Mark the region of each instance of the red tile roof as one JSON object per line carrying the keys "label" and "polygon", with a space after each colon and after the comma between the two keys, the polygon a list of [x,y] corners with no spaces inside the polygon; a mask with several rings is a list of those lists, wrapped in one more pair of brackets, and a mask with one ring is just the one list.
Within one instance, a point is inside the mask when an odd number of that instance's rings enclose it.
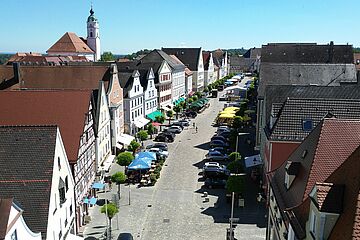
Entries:
{"label": "red tile roof", "polygon": [[70,32],[66,32],[56,43],[47,50],[48,53],[64,52],[87,53],[95,53],[91,50],[89,46],[84,43],[75,33]]}
{"label": "red tile roof", "polygon": [[360,144],[360,120],[349,120],[329,119],[325,119],[323,122],[322,129],[313,161],[310,171],[303,200],[307,197],[316,182],[323,182],[355,151]]}
{"label": "red tile roof", "polygon": [[0,113],[1,111],[0,125],[58,125],[63,139],[67,155],[70,163],[75,163],[77,159],[80,140],[81,135],[83,134],[85,119],[89,108],[92,90],[71,90],[31,91],[27,90],[25,91],[0,91]]}

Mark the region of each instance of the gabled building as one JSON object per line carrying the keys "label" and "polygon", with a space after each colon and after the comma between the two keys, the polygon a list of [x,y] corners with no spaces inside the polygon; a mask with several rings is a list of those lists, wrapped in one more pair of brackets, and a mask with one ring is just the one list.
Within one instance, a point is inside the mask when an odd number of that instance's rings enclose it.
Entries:
{"label": "gabled building", "polygon": [[[259,73],[260,69],[261,57],[261,52],[262,48],[258,48],[252,47],[254,48],[251,48],[243,55],[244,59],[248,60],[252,60],[250,61],[253,62],[251,66],[250,71],[251,72]],[[232,66],[232,63],[231,64]]]}
{"label": "gabled building", "polygon": [[171,90],[172,104],[175,106],[179,99],[184,97],[185,95],[185,66],[181,61],[177,61],[172,57],[167,54],[163,51],[155,49],[141,58],[141,63],[156,63],[158,64],[163,62],[164,60],[170,66],[171,72],[171,79],[172,81],[171,86]]}
{"label": "gabled building", "polygon": [[90,61],[96,61],[100,60],[101,56],[100,47],[99,24],[97,19],[94,14],[92,7],[91,6],[90,14],[87,20],[87,38],[85,39],[79,37],[74,33],[70,32],[66,32],[58,41],[47,50],[48,56],[82,56],[86,57]]}
{"label": "gabled building", "polygon": [[336,119],[330,118],[322,120],[303,142],[278,169],[269,175],[271,183],[269,205],[269,218],[267,239],[285,239],[289,240],[298,239],[356,239],[360,238],[358,228],[360,215],[359,211],[360,183],[359,178],[360,158],[360,120]]}
{"label": "gabled building", "polygon": [[72,211],[77,212],[77,228],[83,224],[83,219],[86,206],[82,201],[91,191],[92,184],[95,179],[96,167],[94,120],[95,116],[92,103],[93,95],[93,90],[41,90],[34,91],[28,90],[26,91],[0,91],[0,112],[2,112],[0,120],[0,125],[55,125],[59,126],[73,177],[74,177],[75,207],[74,205]]}
{"label": "gabled building", "polygon": [[0,198],[0,211],[1,215],[0,228],[0,239],[3,240],[20,239],[37,240],[41,240],[41,233],[36,233],[32,232],[30,228],[27,225],[22,214],[23,214],[24,210],[18,204],[14,202],[13,198],[3,199]]}
{"label": "gabled building", "polygon": [[144,90],[141,84],[140,78],[140,74],[138,70],[136,70],[131,73],[127,72],[124,73],[122,72],[118,74],[121,87],[123,88],[124,104],[124,113],[125,133],[129,134],[134,135],[150,121],[145,118],[144,101]]}
{"label": "gabled building", "polygon": [[[3,198],[12,198],[14,202],[18,203],[21,209],[13,205],[9,218],[16,218],[22,215],[26,223],[31,230],[25,229],[23,223],[16,221],[12,227],[11,239],[29,239],[38,238],[40,234],[42,239],[70,239],[70,235],[76,235],[76,223],[75,214],[76,210],[74,190],[74,182],[72,173],[66,153],[66,147],[63,143],[59,127],[55,126],[0,126],[0,195]],[[31,236],[31,231],[39,233]],[[2,221],[5,213],[1,212]]]}
{"label": "gabled building", "polygon": [[311,43],[272,43],[262,46],[261,55],[261,65],[258,92],[257,123],[256,145],[259,147],[261,143],[260,134],[266,123],[263,118],[265,114],[264,109],[264,98],[265,90],[267,85],[308,85],[331,86],[336,86],[348,84],[357,84],[356,73],[355,67],[353,63],[353,54],[351,45],[334,45],[332,41],[327,45],[319,45]]}
{"label": "gabled building", "polygon": [[217,63],[215,63],[219,68],[219,72],[218,79],[220,79],[228,75],[228,68],[229,70],[228,61],[228,57],[227,52],[220,49],[218,49],[212,52],[212,53],[215,59],[217,60],[213,61]]}
{"label": "gabled building", "polygon": [[326,117],[335,117],[341,119],[360,119],[360,99],[323,99],[289,98],[282,104],[274,104],[271,111],[272,115],[269,124],[265,130],[267,137],[264,152],[264,167],[266,172],[270,172],[273,171],[279,167],[301,143],[316,126]]}
{"label": "gabled building", "polygon": [[139,69],[141,86],[143,87],[144,91],[144,113],[146,117],[152,120],[155,120],[155,117],[161,115],[161,113],[158,109],[157,97],[158,95],[157,90],[155,84],[155,75],[151,67],[147,70],[140,70]]}
{"label": "gabled building", "polygon": [[215,81],[215,74],[213,57],[211,52],[207,51],[203,51],[202,53],[203,57],[204,73],[204,85],[205,87]]}
{"label": "gabled building", "polygon": [[193,87],[192,87],[194,92],[201,91],[204,89],[204,68],[202,52],[201,48],[162,48],[162,52],[163,51],[169,55],[175,55],[186,67],[190,69],[193,73],[192,81]]}

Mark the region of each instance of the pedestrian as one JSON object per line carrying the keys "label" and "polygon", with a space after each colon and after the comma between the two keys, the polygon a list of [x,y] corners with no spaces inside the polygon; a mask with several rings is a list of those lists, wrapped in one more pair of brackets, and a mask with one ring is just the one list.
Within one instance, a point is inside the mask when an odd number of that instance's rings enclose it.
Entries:
{"label": "pedestrian", "polygon": [[109,190],[112,190],[112,182],[110,178],[108,183],[109,185]]}
{"label": "pedestrian", "polygon": [[193,128],[195,128],[195,122],[193,122]]}
{"label": "pedestrian", "polygon": [[196,129],[196,134],[198,131],[198,127],[196,125],[195,131]]}

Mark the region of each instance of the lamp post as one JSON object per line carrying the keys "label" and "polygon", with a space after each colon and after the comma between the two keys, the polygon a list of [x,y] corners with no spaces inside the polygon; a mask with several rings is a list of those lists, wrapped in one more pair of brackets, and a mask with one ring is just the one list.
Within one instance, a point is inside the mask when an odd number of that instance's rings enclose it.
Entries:
{"label": "lamp post", "polygon": [[241,134],[242,133],[237,133],[236,140],[236,151],[234,152],[238,152],[238,139]]}
{"label": "lamp post", "polygon": [[233,220],[234,204],[234,192],[232,192],[232,198],[231,209],[230,224],[230,233],[229,240],[233,240],[234,235],[233,232]]}

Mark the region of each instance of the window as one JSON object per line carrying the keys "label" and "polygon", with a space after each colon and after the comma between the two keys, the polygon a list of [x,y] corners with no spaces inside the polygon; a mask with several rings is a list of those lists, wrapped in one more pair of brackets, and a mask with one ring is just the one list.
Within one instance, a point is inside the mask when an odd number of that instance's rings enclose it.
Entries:
{"label": "window", "polygon": [[149,107],[149,103],[146,103],[146,108],[148,111]]}
{"label": "window", "polygon": [[14,231],[11,235],[11,240],[18,240],[17,236],[17,232],[15,229]]}
{"label": "window", "polygon": [[61,161],[59,156],[58,158],[58,165],[59,171],[61,168]]}
{"label": "window", "polygon": [[59,180],[59,184],[58,188],[59,192],[60,206],[66,201],[65,192],[65,184],[63,180],[62,179],[61,177]]}
{"label": "window", "polygon": [[152,81],[149,81],[149,86],[152,87]]}
{"label": "window", "polygon": [[72,204],[71,204],[69,208],[70,214],[70,218],[72,214],[73,213]]}
{"label": "window", "polygon": [[134,119],[134,112],[132,112],[132,119]]}
{"label": "window", "polygon": [[311,210],[310,223],[310,231],[313,236],[316,237],[316,215],[313,210],[312,212]]}
{"label": "window", "polygon": [[93,36],[93,32],[90,32],[90,36],[92,39]]}
{"label": "window", "polygon": [[68,176],[66,176],[65,179],[65,187],[67,193],[68,190]]}

